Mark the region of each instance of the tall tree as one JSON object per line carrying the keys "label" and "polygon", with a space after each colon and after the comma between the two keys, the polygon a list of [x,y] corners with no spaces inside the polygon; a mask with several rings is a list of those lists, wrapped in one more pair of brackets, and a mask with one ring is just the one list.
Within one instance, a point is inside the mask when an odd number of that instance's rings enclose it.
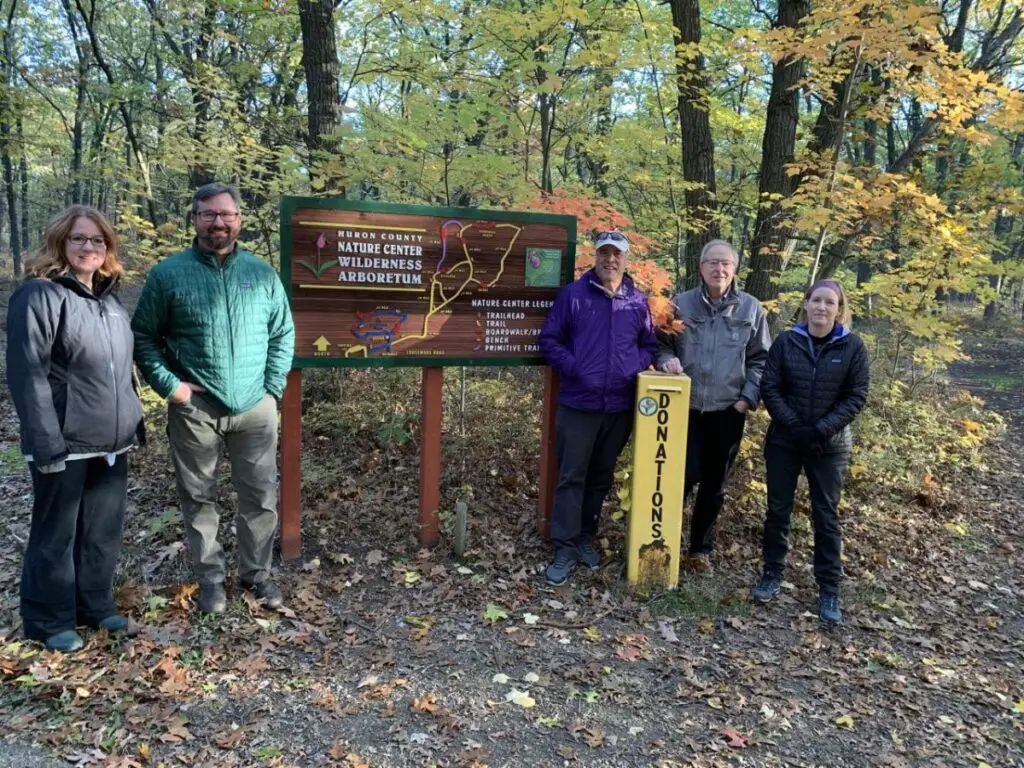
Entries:
{"label": "tall tree", "polygon": [[[342,105],[339,87],[339,67],[335,28],[334,13],[338,3],[334,0],[298,0],[303,44],[303,64],[308,92],[307,141],[311,170],[323,163],[325,157],[335,157],[340,154],[340,140],[338,133],[341,126]],[[321,186],[343,196],[346,189],[332,174],[322,178]]]}
{"label": "tall tree", "polygon": [[13,46],[11,39],[17,0],[8,0],[8,6],[4,10],[0,0],[0,9],[6,11],[6,23],[0,31],[0,46],[3,52],[3,60],[0,64],[0,131],[0,163],[2,163],[7,212],[9,219],[9,240],[12,253],[14,277],[20,279],[22,255],[16,191],[16,178],[12,156],[13,144],[14,105],[11,96],[13,89],[15,68]]}
{"label": "tall tree", "polygon": [[717,216],[714,146],[710,123],[710,108],[705,58],[701,48],[701,14],[699,0],[671,0],[671,7],[675,33],[674,40],[676,47],[676,76],[678,87],[678,107],[681,135],[683,177],[687,184],[684,194],[688,231],[685,253],[687,271],[686,287],[695,287],[699,281],[699,258],[701,250],[708,241],[720,237],[720,227]]}
{"label": "tall tree", "polygon": [[[750,252],[751,272],[746,281],[746,290],[762,300],[774,299],[778,295],[785,248],[795,232],[784,204],[794,192],[794,176],[786,170],[794,162],[797,127],[799,119],[799,96],[798,87],[804,71],[803,60],[798,54],[786,53],[775,61],[772,73],[772,83],[767,106],[759,178],[757,215]],[[779,0],[776,28],[795,31],[810,8],[809,0]]]}

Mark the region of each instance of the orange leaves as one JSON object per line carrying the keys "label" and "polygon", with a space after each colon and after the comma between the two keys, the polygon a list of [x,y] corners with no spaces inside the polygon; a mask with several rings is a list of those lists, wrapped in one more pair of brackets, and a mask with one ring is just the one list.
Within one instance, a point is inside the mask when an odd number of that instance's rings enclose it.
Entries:
{"label": "orange leaves", "polygon": [[165,652],[165,656],[152,669],[153,674],[162,676],[163,680],[158,687],[160,691],[168,695],[178,695],[187,693],[190,687],[188,671],[177,664],[176,659],[181,649],[173,646]]}

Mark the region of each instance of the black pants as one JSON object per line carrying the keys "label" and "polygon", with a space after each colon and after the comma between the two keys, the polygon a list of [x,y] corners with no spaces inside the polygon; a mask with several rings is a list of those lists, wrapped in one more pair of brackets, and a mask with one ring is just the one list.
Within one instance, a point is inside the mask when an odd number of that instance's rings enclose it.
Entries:
{"label": "black pants", "polygon": [[684,497],[688,498],[695,485],[698,489],[691,518],[689,548],[689,554],[710,554],[714,548],[716,523],[724,503],[724,489],[739,450],[743,435],[746,416],[730,406],[726,410],[703,412],[691,410],[689,416]]}
{"label": "black pants", "polygon": [[34,494],[30,538],[24,560],[20,590],[22,619],[26,638],[43,639],[81,624],[94,626],[103,619],[117,613],[113,592],[113,580],[122,542],[126,497],[128,462],[126,454],[120,454],[111,468],[103,458],[68,461],[65,471],[52,474],[41,474],[30,463]]}
{"label": "black pants", "polygon": [[763,556],[765,572],[783,573],[788,549],[788,539],[797,483],[801,469],[806,473],[809,487],[814,535],[814,572],[820,587],[837,589],[842,577],[841,554],[841,538],[838,511],[842,483],[849,461],[849,452],[827,453],[817,455],[773,444],[766,444],[764,449],[767,489],[767,512],[763,543]]}
{"label": "black pants", "polygon": [[628,441],[632,429],[633,411],[611,414],[579,410],[559,405],[556,416],[556,433],[559,476],[550,528],[550,538],[556,553],[573,549],[580,543],[591,541],[597,534],[601,508],[612,483],[617,458]]}

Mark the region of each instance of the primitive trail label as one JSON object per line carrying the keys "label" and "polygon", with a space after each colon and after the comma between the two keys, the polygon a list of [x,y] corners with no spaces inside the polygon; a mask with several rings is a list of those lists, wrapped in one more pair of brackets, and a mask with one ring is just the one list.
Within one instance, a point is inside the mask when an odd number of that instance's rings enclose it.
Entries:
{"label": "primitive trail label", "polygon": [[502,363],[542,363],[537,338],[559,286],[572,279],[575,253],[575,219],[571,217],[461,209],[439,209],[332,200],[285,198],[282,203],[282,275],[290,293],[296,328],[296,367]]}
{"label": "primitive trail label", "polygon": [[681,543],[683,490],[689,409],[690,382],[688,377],[648,372],[638,376],[637,415],[635,422],[631,504],[628,526],[627,576],[632,583],[649,582],[671,587],[677,584]]}

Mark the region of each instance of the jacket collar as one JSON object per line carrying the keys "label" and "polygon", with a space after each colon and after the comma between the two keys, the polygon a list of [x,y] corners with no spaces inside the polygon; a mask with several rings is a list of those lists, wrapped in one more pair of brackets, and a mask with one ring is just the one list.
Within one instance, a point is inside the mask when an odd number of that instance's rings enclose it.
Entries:
{"label": "jacket collar", "polygon": [[702,278],[700,286],[700,296],[709,308],[714,309],[734,303],[738,301],[738,290],[734,279],[731,283],[729,287],[716,306],[708,293],[706,284]]}
{"label": "jacket collar", "polygon": [[[610,298],[612,298],[608,293],[600,279],[597,276],[596,271],[592,268],[585,273],[580,279],[591,288]],[[628,298],[636,292],[635,282],[627,272],[623,276],[622,282],[619,291],[614,297]]]}
{"label": "jacket collar", "polygon": [[[831,336],[826,343],[831,343],[847,336],[851,333],[850,329],[839,323],[836,323]],[[800,323],[793,328],[793,332],[808,339],[812,338],[806,323]]]}
{"label": "jacket collar", "polygon": [[53,281],[86,298],[102,299],[112,292],[119,282],[117,278],[105,278],[96,274],[94,278],[94,286],[92,290],[83,285],[70,271],[53,278]]}
{"label": "jacket collar", "polygon": [[[218,255],[201,247],[195,237],[191,245],[191,250],[196,259],[211,266],[220,268],[222,264]],[[237,240],[233,246],[232,250],[224,260],[222,266],[226,266],[235,259],[239,251]]]}

